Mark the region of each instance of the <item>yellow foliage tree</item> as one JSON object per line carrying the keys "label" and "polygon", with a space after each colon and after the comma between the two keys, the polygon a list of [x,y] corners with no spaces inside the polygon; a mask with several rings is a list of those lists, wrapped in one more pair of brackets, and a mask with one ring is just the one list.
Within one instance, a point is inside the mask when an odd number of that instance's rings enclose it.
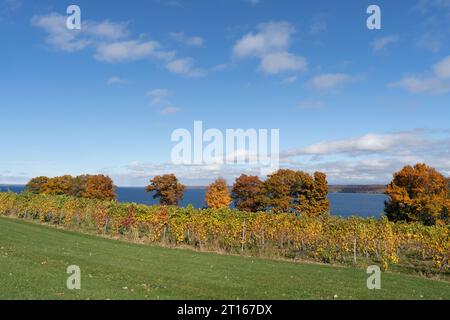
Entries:
{"label": "yellow foliage tree", "polygon": [[41,187],[41,192],[42,194],[51,195],[67,195],[69,194],[73,184],[73,177],[69,175],[65,175],[63,176],[51,178]]}
{"label": "yellow foliage tree", "polygon": [[398,221],[403,220],[409,222],[421,222],[427,225],[444,224],[448,224],[450,220],[450,204],[447,181],[445,177],[435,169],[430,167],[425,164],[417,164],[413,166],[406,166],[394,175],[392,182],[387,186],[386,193],[390,198],[385,205],[385,211],[388,218],[393,221]]}
{"label": "yellow foliage tree", "polygon": [[217,178],[213,183],[208,186],[205,197],[205,200],[208,207],[214,209],[219,209],[228,208],[232,201],[229,192],[226,182],[223,178]]}

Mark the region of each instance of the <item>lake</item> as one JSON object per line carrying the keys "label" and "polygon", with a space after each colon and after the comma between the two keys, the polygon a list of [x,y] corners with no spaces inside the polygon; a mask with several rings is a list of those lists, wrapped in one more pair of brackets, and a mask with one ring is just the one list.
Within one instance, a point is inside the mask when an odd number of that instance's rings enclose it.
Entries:
{"label": "lake", "polygon": [[[332,215],[347,216],[355,215],[365,217],[373,216],[378,217],[383,214],[384,206],[384,202],[388,196],[381,194],[347,193],[330,193],[328,196],[331,207],[331,211]],[[150,194],[146,193],[144,188],[140,187],[118,187],[117,190],[118,201],[123,202],[132,202],[151,205],[157,203]],[[197,208],[201,208],[205,206],[204,198],[205,194],[205,188],[188,188],[185,193],[184,198],[181,202],[181,206],[186,206],[190,204]],[[6,191],[10,190],[14,192],[22,192],[25,186],[10,186],[0,185],[0,191]]]}

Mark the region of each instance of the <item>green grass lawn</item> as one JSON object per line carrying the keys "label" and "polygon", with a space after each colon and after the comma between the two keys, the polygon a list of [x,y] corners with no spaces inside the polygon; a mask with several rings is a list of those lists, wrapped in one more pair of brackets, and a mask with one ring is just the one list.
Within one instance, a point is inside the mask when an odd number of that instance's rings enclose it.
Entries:
{"label": "green grass lawn", "polygon": [[[32,223],[0,217],[0,299],[333,299],[336,294],[338,299],[450,299],[450,283],[420,278],[414,276],[382,273],[382,290],[368,290],[366,286],[367,275],[364,270],[241,257],[133,244],[65,231]],[[70,265],[78,265],[81,269],[81,290],[67,290],[66,285],[66,268]]]}

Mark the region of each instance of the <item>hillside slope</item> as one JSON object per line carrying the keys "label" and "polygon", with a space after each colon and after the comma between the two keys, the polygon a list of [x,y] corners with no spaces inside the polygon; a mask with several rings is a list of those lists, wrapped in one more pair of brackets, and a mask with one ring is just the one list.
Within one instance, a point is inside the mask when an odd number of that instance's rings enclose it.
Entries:
{"label": "hillside slope", "polygon": [[[59,230],[54,228],[6,218],[0,218],[0,280],[1,286],[0,299],[333,299],[336,294],[338,299],[450,299],[450,283],[419,278],[407,275],[382,274],[382,290],[371,291],[366,288],[367,273],[363,270],[240,257],[132,244]],[[67,290],[66,285],[66,268],[70,265],[78,265],[81,269],[81,290]]]}

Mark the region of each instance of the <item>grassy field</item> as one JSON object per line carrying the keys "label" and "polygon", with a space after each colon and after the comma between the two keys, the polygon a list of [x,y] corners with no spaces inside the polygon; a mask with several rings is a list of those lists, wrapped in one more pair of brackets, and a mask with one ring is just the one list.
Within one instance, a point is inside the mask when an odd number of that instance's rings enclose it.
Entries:
{"label": "grassy field", "polygon": [[[382,290],[367,290],[366,285],[367,275],[364,270],[241,257],[133,244],[59,230],[54,228],[6,218],[0,218],[0,299],[335,299],[450,299],[450,283],[420,278],[412,276],[386,273],[382,274]],[[66,285],[66,268],[70,265],[78,265],[81,269],[81,290],[67,290]]]}

